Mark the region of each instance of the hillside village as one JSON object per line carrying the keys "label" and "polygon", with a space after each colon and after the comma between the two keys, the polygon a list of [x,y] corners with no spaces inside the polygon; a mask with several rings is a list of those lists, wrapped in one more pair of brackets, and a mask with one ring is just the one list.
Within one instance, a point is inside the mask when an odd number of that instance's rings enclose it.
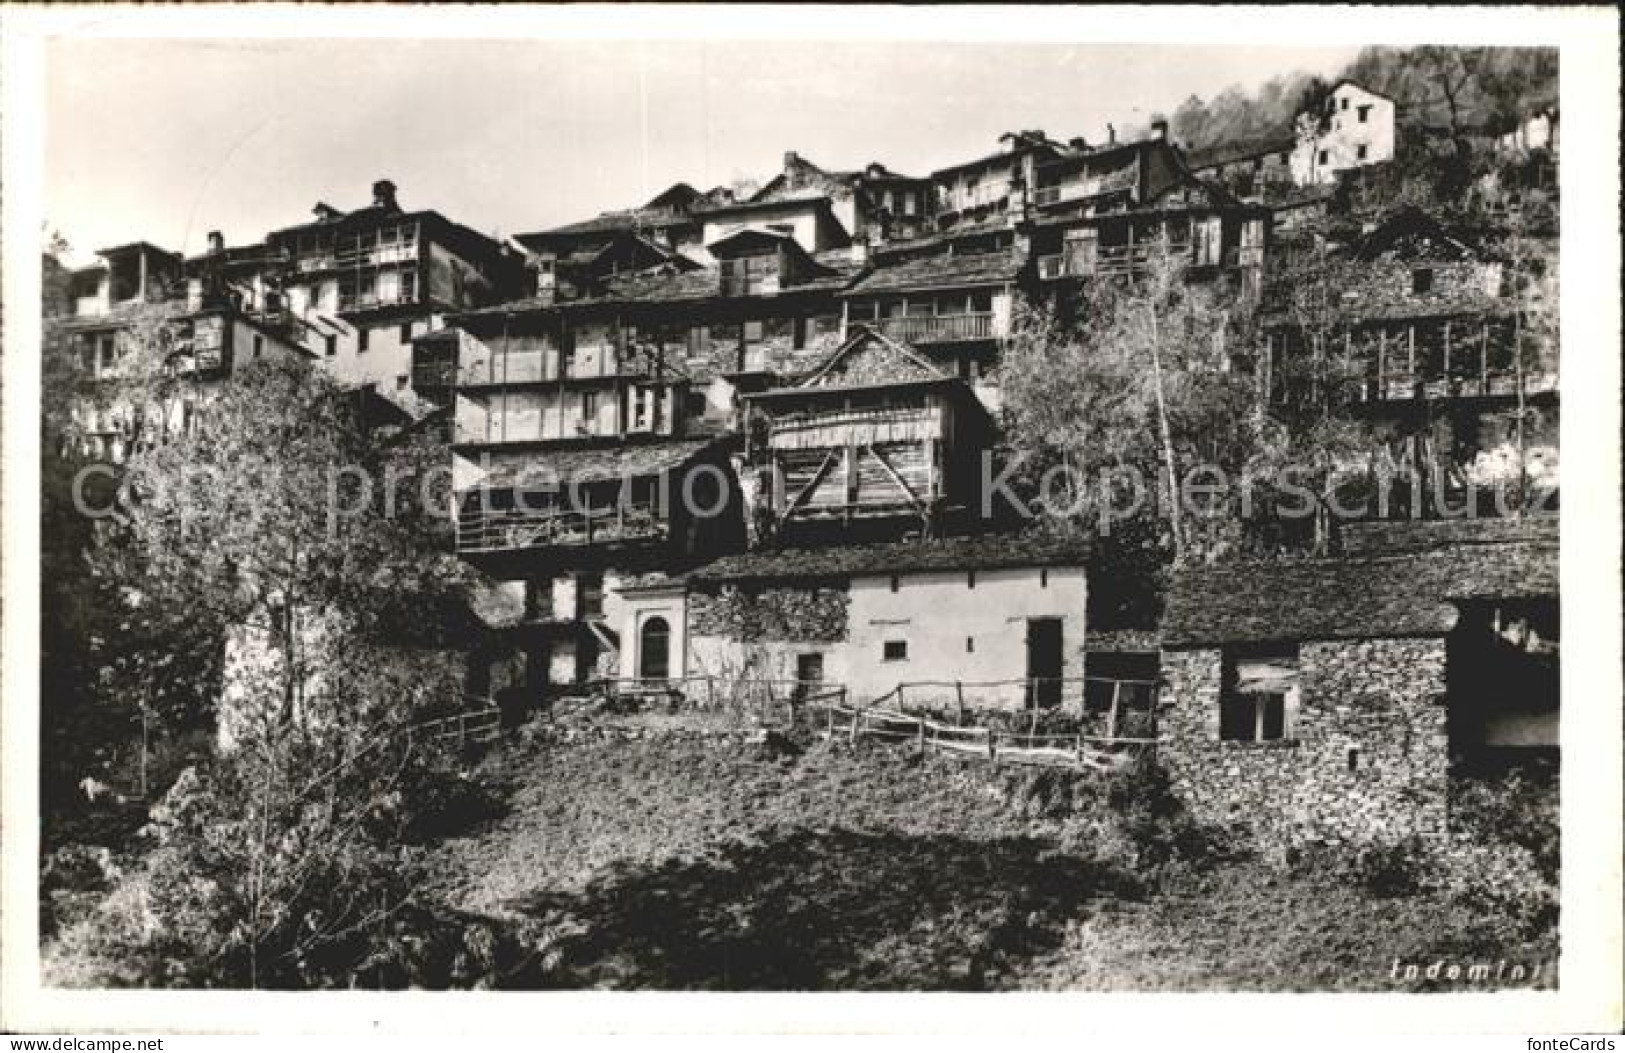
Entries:
{"label": "hillside village", "polygon": [[[411,186],[338,187],[305,218],[250,242],[210,233],[205,253],[187,258],[146,241],[103,250],[96,266],[65,271],[47,259],[47,344],[87,380],[117,386],[161,328],[165,369],[185,380],[158,412],[125,398],[81,398],[64,433],[67,457],[122,463],[186,434],[238,377],[268,362],[331,376],[385,441],[433,442],[449,461],[454,521],[444,542],[470,577],[459,635],[432,646],[459,682],[463,708],[516,726],[597,699],[623,706],[714,703],[718,684],[757,684],[774,703],[892,712],[1079,735],[1076,752],[1109,762],[1132,744],[1153,741],[1175,796],[1202,822],[1249,820],[1257,843],[1281,848],[1445,838],[1452,817],[1452,772],[1555,763],[1558,722],[1558,111],[1526,113],[1513,128],[1453,130],[1473,157],[1464,193],[1449,201],[1417,193],[1440,149],[1383,93],[1348,80],[1328,87],[1280,136],[1189,148],[1159,118],[1140,135],[1058,138],[1038,129],[1011,130],[980,155],[929,173],[900,174],[889,157],[837,171],[791,149],[753,192],[675,184],[649,200],[549,229],[491,238],[411,198]],[[994,483],[1032,439],[1033,381],[1015,382],[1055,341],[1164,304],[1171,318],[1220,317],[1198,340],[1171,322],[1149,344],[1185,364],[1211,349],[1237,424],[1282,420],[1304,462],[1369,481],[1377,454],[1411,481],[1394,507],[1294,520],[1273,501],[1213,525],[1152,515],[1158,569],[1142,577],[1114,571],[1112,539],[1063,516],[1015,514]],[[1194,464],[1202,444],[1169,438],[1198,413],[1165,387],[1195,367],[1150,359],[1167,458]],[[225,676],[252,675],[265,644],[242,626],[231,630]],[[1358,431],[1360,443],[1333,448],[1328,420]]]}

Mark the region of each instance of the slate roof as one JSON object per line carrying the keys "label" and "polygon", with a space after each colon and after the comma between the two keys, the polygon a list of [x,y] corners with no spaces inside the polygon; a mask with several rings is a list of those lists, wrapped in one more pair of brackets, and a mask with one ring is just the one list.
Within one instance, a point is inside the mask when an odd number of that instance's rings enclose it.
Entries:
{"label": "slate roof", "polygon": [[652,476],[684,464],[715,443],[715,438],[704,438],[550,450],[518,462],[499,462],[476,484],[477,488],[490,490],[532,486],[567,485],[572,482],[585,483]]}
{"label": "slate roof", "polygon": [[762,551],[724,557],[690,572],[689,580],[703,585],[742,581],[832,579],[911,572],[1082,565],[1088,553],[1082,541],[1039,535],[999,534],[929,540]]}
{"label": "slate roof", "polygon": [[1001,284],[1015,280],[1023,263],[1010,250],[975,254],[931,256],[878,267],[848,290],[849,296],[894,291],[961,288],[971,286]]}
{"label": "slate roof", "polygon": [[1292,151],[1296,146],[1296,139],[1290,134],[1283,133],[1277,135],[1237,139],[1190,152],[1186,155],[1187,165],[1195,171],[1267,155]]}
{"label": "slate roof", "polygon": [[598,216],[548,229],[515,235],[515,240],[528,246],[530,240],[546,240],[552,238],[574,237],[598,234],[606,236],[642,228],[677,226],[692,221],[688,215],[673,208],[640,208],[602,213]]}
{"label": "slate roof", "polygon": [[1455,600],[1552,597],[1558,594],[1558,549],[1554,543],[1525,542],[1493,545],[1461,546],[1403,555],[1227,563],[1183,568],[1175,572],[1169,588],[1162,623],[1163,646],[1174,649],[1233,643],[1440,636],[1450,632],[1457,619]]}

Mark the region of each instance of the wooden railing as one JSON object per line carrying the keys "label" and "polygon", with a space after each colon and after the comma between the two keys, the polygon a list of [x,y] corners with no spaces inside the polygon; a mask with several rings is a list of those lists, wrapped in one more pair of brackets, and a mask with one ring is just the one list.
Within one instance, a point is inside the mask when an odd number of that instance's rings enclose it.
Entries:
{"label": "wooden railing", "polygon": [[501,710],[487,699],[468,699],[464,701],[477,703],[476,708],[467,709],[448,716],[417,723],[407,727],[405,733],[410,740],[442,744],[454,743],[460,748],[471,742],[487,742],[500,738],[502,727]]}
{"label": "wooden railing", "polygon": [[463,553],[502,551],[559,545],[588,545],[628,539],[658,538],[665,535],[666,523],[652,505],[619,505],[607,508],[520,510],[483,509],[476,506],[458,516],[456,550]]}
{"label": "wooden railing", "polygon": [[958,315],[883,318],[878,324],[880,331],[887,337],[907,342],[951,342],[990,339],[995,336],[994,315],[990,312]]}

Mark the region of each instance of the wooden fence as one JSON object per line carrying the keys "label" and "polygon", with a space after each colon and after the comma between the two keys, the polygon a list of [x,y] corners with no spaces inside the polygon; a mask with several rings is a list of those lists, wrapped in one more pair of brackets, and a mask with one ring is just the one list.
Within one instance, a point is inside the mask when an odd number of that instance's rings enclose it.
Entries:
{"label": "wooden fence", "polygon": [[1008,763],[1043,766],[1061,766],[1108,772],[1119,770],[1154,752],[1157,738],[1095,736],[1079,733],[1036,734],[1004,731],[981,725],[964,726],[939,722],[928,717],[903,713],[899,710],[850,706],[841,701],[808,707],[821,714],[824,734],[832,739],[844,736],[854,744],[859,738],[873,738],[900,743],[914,743],[923,752],[949,753],[987,760],[991,764]]}

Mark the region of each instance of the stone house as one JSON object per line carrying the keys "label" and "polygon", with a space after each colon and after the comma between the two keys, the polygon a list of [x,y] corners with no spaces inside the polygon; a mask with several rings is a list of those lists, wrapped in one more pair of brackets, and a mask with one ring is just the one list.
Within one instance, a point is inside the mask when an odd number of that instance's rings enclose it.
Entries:
{"label": "stone house", "polygon": [[1527,262],[1515,273],[1502,253],[1488,249],[1466,233],[1449,230],[1428,214],[1407,206],[1362,229],[1292,238],[1274,258],[1259,319],[1263,339],[1257,367],[1262,390],[1274,405],[1328,394],[1309,385],[1334,382],[1331,402],[1347,404],[1385,435],[1399,464],[1435,463],[1446,467],[1452,499],[1469,485],[1487,490],[1505,482],[1519,458],[1516,412],[1521,406],[1524,467],[1540,485],[1558,485],[1559,359],[1554,306],[1555,260]]}
{"label": "stone house", "polygon": [[1291,197],[1297,190],[1290,161],[1297,141],[1289,134],[1231,141],[1187,154],[1187,164],[1192,174],[1200,179],[1218,184],[1242,201],[1272,204]]}
{"label": "stone house", "polygon": [[1159,753],[1187,804],[1205,820],[1246,823],[1261,840],[1275,843],[1383,841],[1444,832],[1449,816],[1449,776],[1454,769],[1554,752],[1557,742],[1557,640],[1558,551],[1555,519],[1369,524],[1340,558],[1189,566],[1175,572],[1162,625],[1162,699]]}

